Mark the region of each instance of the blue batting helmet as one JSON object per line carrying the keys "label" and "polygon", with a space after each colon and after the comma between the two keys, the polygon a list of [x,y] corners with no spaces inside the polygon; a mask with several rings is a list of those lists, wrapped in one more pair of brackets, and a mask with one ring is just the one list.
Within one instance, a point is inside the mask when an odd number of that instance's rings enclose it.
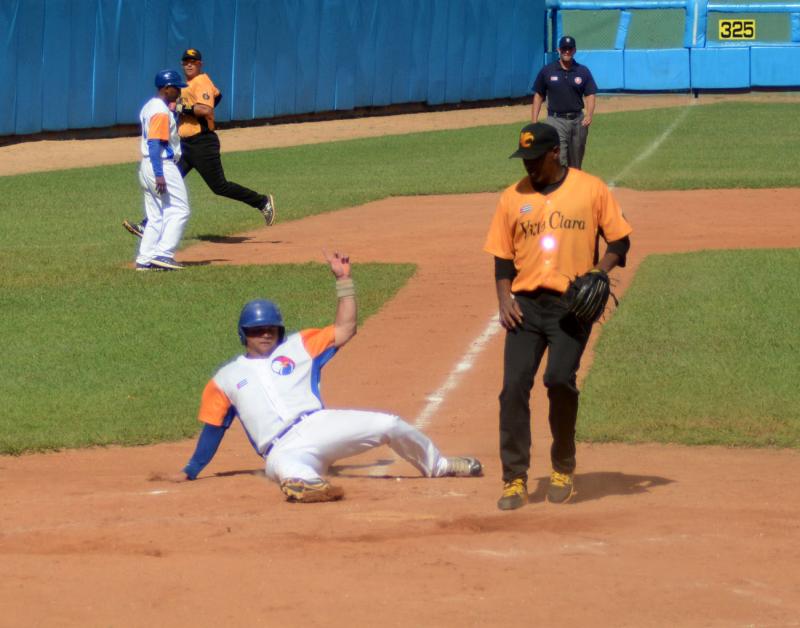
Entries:
{"label": "blue batting helmet", "polygon": [[282,342],[285,334],[285,328],[282,315],[277,305],[271,301],[261,299],[251,301],[245,304],[240,314],[238,325],[238,331],[240,340],[243,345],[246,344],[245,329],[249,328],[267,326],[276,326],[280,328],[279,337],[279,342]]}
{"label": "blue batting helmet", "polygon": [[166,69],[157,73],[155,77],[155,87],[159,89],[169,86],[180,88],[186,87],[187,85],[180,73],[171,69]]}

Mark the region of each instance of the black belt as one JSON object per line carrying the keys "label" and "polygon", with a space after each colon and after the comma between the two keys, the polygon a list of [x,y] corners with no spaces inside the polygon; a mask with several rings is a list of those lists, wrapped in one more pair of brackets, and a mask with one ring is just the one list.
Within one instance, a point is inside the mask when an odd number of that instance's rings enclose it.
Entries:
{"label": "black belt", "polygon": [[515,291],[513,296],[520,296],[532,299],[535,299],[541,296],[546,295],[556,297],[561,297],[562,293],[556,290],[545,288],[538,288],[532,291]]}
{"label": "black belt", "polygon": [[550,112],[549,114],[551,117],[568,119],[570,120],[574,120],[581,116],[583,112],[579,111],[577,112],[568,112],[564,113]]}
{"label": "black belt", "polygon": [[312,413],[304,413],[296,418],[282,429],[269,443],[263,455],[266,457],[281,438],[287,434],[290,430],[298,424],[306,417]]}

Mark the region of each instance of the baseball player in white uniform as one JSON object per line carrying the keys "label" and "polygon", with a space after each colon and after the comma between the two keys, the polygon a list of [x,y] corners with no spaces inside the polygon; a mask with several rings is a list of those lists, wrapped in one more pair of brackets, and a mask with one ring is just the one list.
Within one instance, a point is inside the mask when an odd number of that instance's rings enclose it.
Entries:
{"label": "baseball player in white uniform", "polygon": [[145,104],[140,113],[142,159],[139,171],[139,180],[143,191],[145,211],[148,221],[141,240],[136,261],[136,270],[177,270],[184,267],[174,260],[174,256],[190,213],[187,190],[177,165],[181,155],[181,148],[174,109],[174,104],[179,96],[181,88],[186,86],[181,74],[174,70],[164,70],[155,75],[157,94]]}
{"label": "baseball player in white uniform", "polygon": [[334,324],[321,329],[308,329],[286,336],[282,315],[275,304],[266,300],[251,301],[242,308],[237,331],[247,353],[232,360],[219,369],[204,389],[198,418],[204,425],[193,456],[181,472],[170,478],[174,481],[193,480],[211,460],[232,420],[238,416],[256,452],[265,459],[265,476],[278,483],[289,501],[306,502],[332,501],[342,497],[343,491],[323,478],[332,462],[386,444],[427,477],[474,477],[482,474],[481,462],[472,457],[445,457],[427,436],[395,415],[370,411],[325,409],[320,396],[320,370],[356,333],[357,310],[349,257],[335,253],[325,257],[336,279],[338,303]]}

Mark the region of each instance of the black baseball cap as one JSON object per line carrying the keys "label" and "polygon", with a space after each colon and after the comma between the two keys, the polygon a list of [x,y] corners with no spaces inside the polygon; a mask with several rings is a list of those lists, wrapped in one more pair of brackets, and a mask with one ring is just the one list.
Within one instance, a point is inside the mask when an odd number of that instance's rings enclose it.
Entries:
{"label": "black baseball cap", "polygon": [[202,55],[199,50],[192,48],[188,48],[190,49],[185,50],[182,56],[181,61],[191,60],[189,59],[195,60],[202,61]]}
{"label": "black baseball cap", "polygon": [[538,122],[524,126],[520,132],[518,149],[508,158],[537,159],[560,144],[557,130],[553,127],[545,123]]}
{"label": "black baseball cap", "polygon": [[558,45],[559,50],[564,49],[576,49],[576,43],[574,38],[570,36],[562,36],[559,41],[559,47]]}

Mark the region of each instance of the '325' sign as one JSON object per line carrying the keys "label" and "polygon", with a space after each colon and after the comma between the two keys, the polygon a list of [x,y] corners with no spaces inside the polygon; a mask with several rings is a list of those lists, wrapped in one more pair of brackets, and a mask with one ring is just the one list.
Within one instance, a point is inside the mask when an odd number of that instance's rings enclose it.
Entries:
{"label": "'325' sign", "polygon": [[756,21],[753,19],[719,19],[719,40],[751,40],[755,39],[756,29]]}

